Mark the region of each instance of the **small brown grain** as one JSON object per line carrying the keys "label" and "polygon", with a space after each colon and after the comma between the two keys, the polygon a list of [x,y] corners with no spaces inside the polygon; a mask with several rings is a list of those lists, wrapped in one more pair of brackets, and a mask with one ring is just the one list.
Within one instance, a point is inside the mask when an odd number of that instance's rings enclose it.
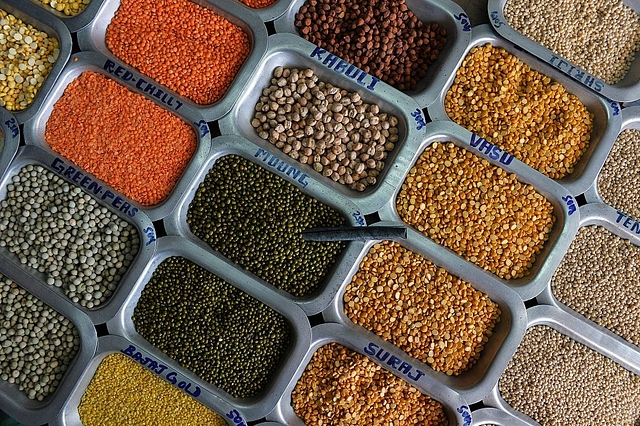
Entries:
{"label": "small brown grain", "polygon": [[511,279],[527,276],[549,236],[555,221],[552,204],[530,185],[519,182],[517,176],[491,164],[472,153],[450,143],[433,143],[421,155],[406,177],[396,201],[396,208],[402,220],[436,242],[449,248],[466,259],[502,278]]}
{"label": "small brown grain", "polygon": [[330,343],[321,347],[316,351],[296,385],[292,393],[292,404],[294,412],[302,419],[307,426],[334,425],[406,425],[443,426],[448,424],[443,406],[403,380],[386,371],[365,356],[336,343]]}
{"label": "small brown grain", "polygon": [[395,242],[384,241],[373,245],[361,262],[358,270],[347,287],[343,297],[345,314],[353,321],[389,341],[415,358],[448,375],[458,375],[472,367],[478,360],[500,317],[500,308],[488,296],[419,255],[404,248]]}

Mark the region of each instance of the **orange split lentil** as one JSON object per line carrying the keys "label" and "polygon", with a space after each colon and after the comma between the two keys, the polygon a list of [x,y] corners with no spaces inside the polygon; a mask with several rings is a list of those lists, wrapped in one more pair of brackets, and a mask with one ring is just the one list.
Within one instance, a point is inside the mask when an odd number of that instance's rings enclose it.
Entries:
{"label": "orange split lentil", "polygon": [[488,44],[472,48],[458,70],[453,84],[446,94],[444,104],[446,113],[452,120],[484,138],[550,178],[559,179],[573,173],[575,164],[581,159],[590,142],[594,116],[576,96],[568,92],[562,85],[530,67],[504,49]]}
{"label": "orange split lentil", "polygon": [[84,426],[162,425],[167,426],[194,426],[198,425],[217,426],[228,425],[223,417],[210,409],[189,395],[168,383],[127,356],[116,352],[106,356],[101,362],[81,399],[78,409],[80,420]]}
{"label": "orange split lentil", "polygon": [[406,177],[396,201],[396,208],[402,220],[436,242],[445,246],[477,265],[505,279],[514,279],[529,275],[534,262],[549,237],[554,224],[553,205],[530,185],[519,182],[515,174],[511,174],[468,151],[450,142],[434,143],[425,149]]}
{"label": "orange split lentil", "polygon": [[265,8],[272,5],[276,3],[277,0],[240,0],[241,2],[247,6],[252,8],[257,9]]}
{"label": "orange split lentil", "polygon": [[423,394],[419,390],[390,372],[385,370],[367,357],[337,343],[329,343],[321,347],[316,351],[296,385],[292,393],[292,404],[295,414],[302,419],[307,426],[346,425],[400,425],[443,426],[449,424],[442,404]]}
{"label": "orange split lentil", "polygon": [[472,367],[479,358],[500,317],[501,312],[497,304],[485,294],[475,289],[468,283],[452,275],[444,269],[436,267],[432,262],[394,242],[384,241],[372,246],[361,262],[358,270],[347,287],[343,297],[345,314],[353,321],[395,345],[413,357],[448,375],[458,375]]}
{"label": "orange split lentil", "polygon": [[106,31],[106,45],[114,55],[156,81],[198,104],[212,104],[221,99],[227,91],[250,52],[250,44],[248,36],[241,28],[211,10],[187,0],[121,0],[120,5]]}
{"label": "orange split lentil", "polygon": [[163,201],[170,193],[190,161],[196,149],[197,137],[192,127],[174,114],[141,95],[133,92],[106,76],[87,70],[70,83],[54,106],[46,125],[45,140],[53,150],[108,184],[118,191],[145,206],[155,205]]}

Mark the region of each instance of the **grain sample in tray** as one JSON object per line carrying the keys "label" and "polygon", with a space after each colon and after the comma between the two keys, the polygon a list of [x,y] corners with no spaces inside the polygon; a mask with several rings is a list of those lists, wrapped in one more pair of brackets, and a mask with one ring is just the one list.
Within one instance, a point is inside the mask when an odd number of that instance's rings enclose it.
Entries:
{"label": "grain sample in tray", "polygon": [[590,144],[594,116],[578,97],[570,93],[558,82],[533,69],[503,48],[488,43],[471,49],[456,72],[455,81],[445,94],[444,105],[446,113],[450,119],[484,138],[550,178],[560,179],[571,174]]}
{"label": "grain sample in tray", "polygon": [[451,142],[443,143],[434,143],[425,149],[407,175],[396,200],[396,209],[402,220],[436,242],[447,247],[466,259],[504,279],[514,279],[528,276],[537,256],[548,239],[556,219],[553,213],[553,205],[531,185],[519,182],[515,174],[511,174]]}

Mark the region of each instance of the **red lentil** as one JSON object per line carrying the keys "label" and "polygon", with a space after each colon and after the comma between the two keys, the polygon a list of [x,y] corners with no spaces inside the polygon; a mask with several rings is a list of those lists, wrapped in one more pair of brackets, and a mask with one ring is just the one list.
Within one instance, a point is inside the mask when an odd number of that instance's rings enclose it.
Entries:
{"label": "red lentil", "polygon": [[198,104],[212,104],[221,99],[228,89],[250,51],[248,35],[239,27],[213,11],[198,5],[188,0],[122,0],[120,6],[106,31],[106,43],[111,52],[125,62],[167,87]]}
{"label": "red lentil", "polygon": [[240,0],[241,2],[247,6],[252,8],[257,9],[265,8],[272,5],[276,3],[277,0]]}
{"label": "red lentil", "polygon": [[167,197],[188,164],[196,149],[196,135],[192,127],[175,115],[142,96],[133,92],[102,74],[86,71],[70,83],[54,106],[46,126],[45,139],[52,149],[132,199],[146,206],[158,204]]}

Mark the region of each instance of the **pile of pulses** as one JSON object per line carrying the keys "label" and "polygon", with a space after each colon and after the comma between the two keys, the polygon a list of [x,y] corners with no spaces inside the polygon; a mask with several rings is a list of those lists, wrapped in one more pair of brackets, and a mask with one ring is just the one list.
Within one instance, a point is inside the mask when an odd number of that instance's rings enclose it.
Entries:
{"label": "pile of pulses", "polygon": [[85,10],[85,9],[89,4],[92,0],[38,0],[42,3],[51,7],[59,12],[64,13],[64,15],[72,17],[78,15]]}
{"label": "pile of pulses", "polygon": [[336,343],[330,343],[321,347],[316,351],[296,385],[292,393],[292,404],[295,414],[303,420],[305,425],[311,426],[332,425],[407,425],[444,426],[448,424],[443,406],[393,374],[387,371],[365,356]]}
{"label": "pile of pulses", "polygon": [[163,85],[198,104],[213,104],[224,96],[250,52],[250,44],[248,36],[242,29],[216,13],[189,0],[121,0],[119,7],[107,28],[105,42],[110,51],[117,57]]}
{"label": "pile of pulses", "polygon": [[303,38],[329,51],[400,90],[414,90],[420,81],[425,76],[430,65],[437,60],[446,43],[447,32],[436,23],[423,23],[406,5],[404,0],[361,1],[351,0],[307,0],[295,16],[294,24]]}
{"label": "pile of pulses", "polygon": [[228,424],[222,417],[193,398],[149,371],[135,361],[120,353],[112,353],[103,359],[86,389],[78,406],[78,413],[83,426],[123,425],[150,425],[159,424],[167,426],[200,425],[215,426],[223,426]]}
{"label": "pile of pulses", "polygon": [[531,327],[527,331],[516,352],[499,380],[498,386],[501,395],[507,404],[545,426],[591,426],[595,424],[610,425],[636,425],[640,415],[640,378],[608,358],[545,325]]}
{"label": "pile of pulses", "polygon": [[142,292],[134,310],[132,320],[138,333],[181,365],[236,398],[248,398],[257,395],[267,387],[290,344],[291,338],[290,326],[283,316],[265,304],[243,292],[201,267],[182,257],[172,257],[163,261],[156,269]]}
{"label": "pile of pulses", "polygon": [[636,189],[640,186],[640,129],[626,129],[620,133],[613,146],[598,176],[597,183],[598,192],[605,203],[635,218],[640,218],[640,195]]}
{"label": "pile of pulses", "polygon": [[55,391],[68,367],[80,348],[80,339],[78,331],[71,321],[7,278],[0,274],[0,347],[0,379],[15,385],[31,399],[42,400]]}
{"label": "pile of pulses", "polygon": [[637,346],[640,346],[640,294],[640,248],[621,238],[598,226],[587,226],[580,228],[552,279],[551,284],[554,296],[562,303],[600,325],[614,332]]}
{"label": "pile of pulses", "polygon": [[60,53],[59,41],[55,38],[10,14],[0,8],[0,106],[10,111],[22,111],[32,104],[38,92],[57,60]]}
{"label": "pile of pulses", "polygon": [[548,239],[555,221],[552,204],[530,185],[519,182],[516,176],[451,143],[433,143],[421,155],[406,177],[396,201],[396,208],[402,220],[436,242],[449,248],[466,259],[502,278],[513,279],[529,275],[534,261]]}
{"label": "pile of pulses", "polygon": [[363,259],[358,270],[347,287],[343,297],[345,314],[353,321],[392,343],[413,357],[448,375],[458,375],[475,364],[500,318],[500,309],[488,296],[476,290],[472,286],[433,264],[419,255],[403,248],[398,243],[385,241],[374,245]]}
{"label": "pile of pulses", "polygon": [[274,4],[278,0],[240,0],[242,3],[251,8],[258,9],[260,9],[268,7]]}
{"label": "pile of pulses", "polygon": [[298,188],[260,166],[235,155],[228,155],[217,160],[200,185],[187,211],[187,223],[192,233],[222,255],[279,289],[287,292],[296,297],[305,297],[313,294],[319,290],[346,245],[342,242],[306,242],[300,232],[312,228],[345,226],[346,220],[338,211],[301,192]]}
{"label": "pile of pulses", "polygon": [[197,139],[194,129],[180,118],[141,95],[133,92],[111,79],[99,73],[86,71],[69,83],[61,97],[57,100],[47,121],[44,138],[51,148],[125,195],[145,206],[157,205],[168,197],[190,161],[196,149]]}
{"label": "pile of pulses", "polygon": [[504,9],[505,19],[514,29],[609,84],[615,84],[624,78],[634,60],[635,54],[640,48],[640,15],[620,0],[561,0],[550,2],[543,0],[507,0]]}
{"label": "pile of pulses", "polygon": [[11,178],[5,199],[0,203],[0,245],[16,255],[22,264],[44,274],[47,284],[59,288],[73,302],[90,309],[103,304],[111,297],[139,250],[140,240],[135,227],[98,203],[79,188],[68,183],[52,172],[39,165],[27,165]]}
{"label": "pile of pulses", "polygon": [[277,67],[273,73],[270,86],[264,89],[255,109],[255,113],[251,123],[261,138],[267,140],[292,158],[312,166],[318,173],[358,191],[364,191],[368,186],[376,184],[379,173],[383,170],[388,152],[392,151],[399,139],[397,118],[381,111],[377,105],[364,103],[358,93],[345,90],[319,80],[311,69],[302,70]]}
{"label": "pile of pulses", "polygon": [[576,96],[569,93],[561,84],[534,70],[504,49],[485,44],[471,49],[458,70],[453,84],[446,94],[444,104],[447,115],[455,122],[477,134],[549,177],[555,179],[560,179],[572,173],[575,165],[580,159],[588,147],[593,127],[593,116]]}

